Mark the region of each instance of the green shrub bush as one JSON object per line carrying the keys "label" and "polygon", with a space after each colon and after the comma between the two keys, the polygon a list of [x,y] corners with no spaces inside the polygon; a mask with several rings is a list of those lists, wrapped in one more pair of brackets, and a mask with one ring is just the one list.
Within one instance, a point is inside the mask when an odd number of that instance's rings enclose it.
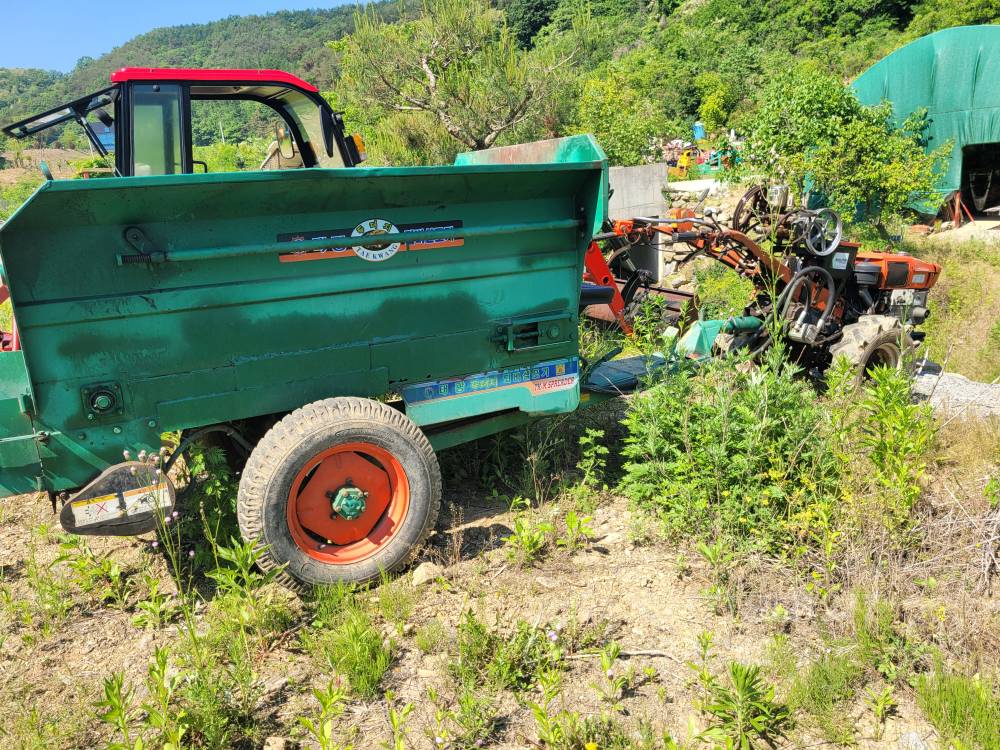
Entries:
{"label": "green shrub bush", "polygon": [[734,360],[712,362],[695,374],[684,372],[667,375],[662,382],[632,399],[625,422],[628,433],[623,455],[627,458],[621,488],[635,503],[659,516],[669,533],[727,537],[739,548],[778,551],[800,536],[799,518],[813,506],[829,503],[839,485],[840,471],[835,455],[824,438],[827,415],[809,384],[796,377],[798,369],[774,349],[758,369],[746,368]]}

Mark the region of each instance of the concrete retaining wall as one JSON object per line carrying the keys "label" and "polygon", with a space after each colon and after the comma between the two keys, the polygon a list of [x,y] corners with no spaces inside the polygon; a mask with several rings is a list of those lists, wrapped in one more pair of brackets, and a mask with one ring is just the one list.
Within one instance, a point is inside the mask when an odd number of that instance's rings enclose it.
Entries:
{"label": "concrete retaining wall", "polygon": [[609,203],[609,217],[613,219],[663,215],[665,207],[662,191],[667,182],[667,163],[654,163],[630,167],[611,167],[609,171],[610,184],[613,191]]}

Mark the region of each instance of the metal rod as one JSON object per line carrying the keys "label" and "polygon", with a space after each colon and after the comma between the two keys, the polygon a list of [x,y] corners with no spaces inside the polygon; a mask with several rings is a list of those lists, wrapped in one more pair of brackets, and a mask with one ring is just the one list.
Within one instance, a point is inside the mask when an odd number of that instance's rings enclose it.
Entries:
{"label": "metal rod", "polygon": [[[358,246],[386,245],[398,242],[406,245],[428,241],[565,229],[577,229],[583,225],[576,219],[560,219],[549,221],[475,227],[461,227],[413,232],[386,234],[371,234],[363,236],[307,240],[296,242],[271,242],[259,244],[197,248],[186,248],[168,251],[158,258],[151,257],[149,262],[178,262],[275,253],[290,253],[338,248],[350,248]],[[118,263],[130,262],[124,258],[134,259],[134,255],[118,255]]]}

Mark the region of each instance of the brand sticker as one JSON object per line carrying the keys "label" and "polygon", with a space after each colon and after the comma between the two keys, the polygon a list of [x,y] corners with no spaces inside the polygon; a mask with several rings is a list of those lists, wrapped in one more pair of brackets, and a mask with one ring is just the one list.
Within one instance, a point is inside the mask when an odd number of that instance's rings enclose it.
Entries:
{"label": "brand sticker", "polygon": [[[292,250],[279,254],[279,261],[285,263],[351,257],[358,257],[371,262],[382,262],[401,252],[415,250],[440,249],[465,245],[462,237],[446,237],[436,239],[424,239],[411,242],[396,242],[381,244],[368,244],[349,247],[324,248],[296,251]],[[383,218],[369,218],[348,229],[334,229],[278,234],[277,242],[293,244],[306,241],[347,239],[382,234],[401,234],[458,229],[463,228],[463,222],[459,220],[397,224]]]}

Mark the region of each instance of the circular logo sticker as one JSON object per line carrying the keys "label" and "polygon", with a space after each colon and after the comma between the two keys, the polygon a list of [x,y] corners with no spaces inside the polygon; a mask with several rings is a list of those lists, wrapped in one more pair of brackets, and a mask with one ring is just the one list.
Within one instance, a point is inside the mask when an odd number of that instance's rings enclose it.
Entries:
{"label": "circular logo sticker", "polygon": [[[402,247],[400,242],[383,244],[375,244],[363,246],[355,246],[353,249],[356,255],[368,261],[378,262],[386,260],[394,255]],[[373,218],[360,223],[352,231],[351,237],[358,237],[382,234],[399,234],[398,228],[389,221],[377,218]]]}

